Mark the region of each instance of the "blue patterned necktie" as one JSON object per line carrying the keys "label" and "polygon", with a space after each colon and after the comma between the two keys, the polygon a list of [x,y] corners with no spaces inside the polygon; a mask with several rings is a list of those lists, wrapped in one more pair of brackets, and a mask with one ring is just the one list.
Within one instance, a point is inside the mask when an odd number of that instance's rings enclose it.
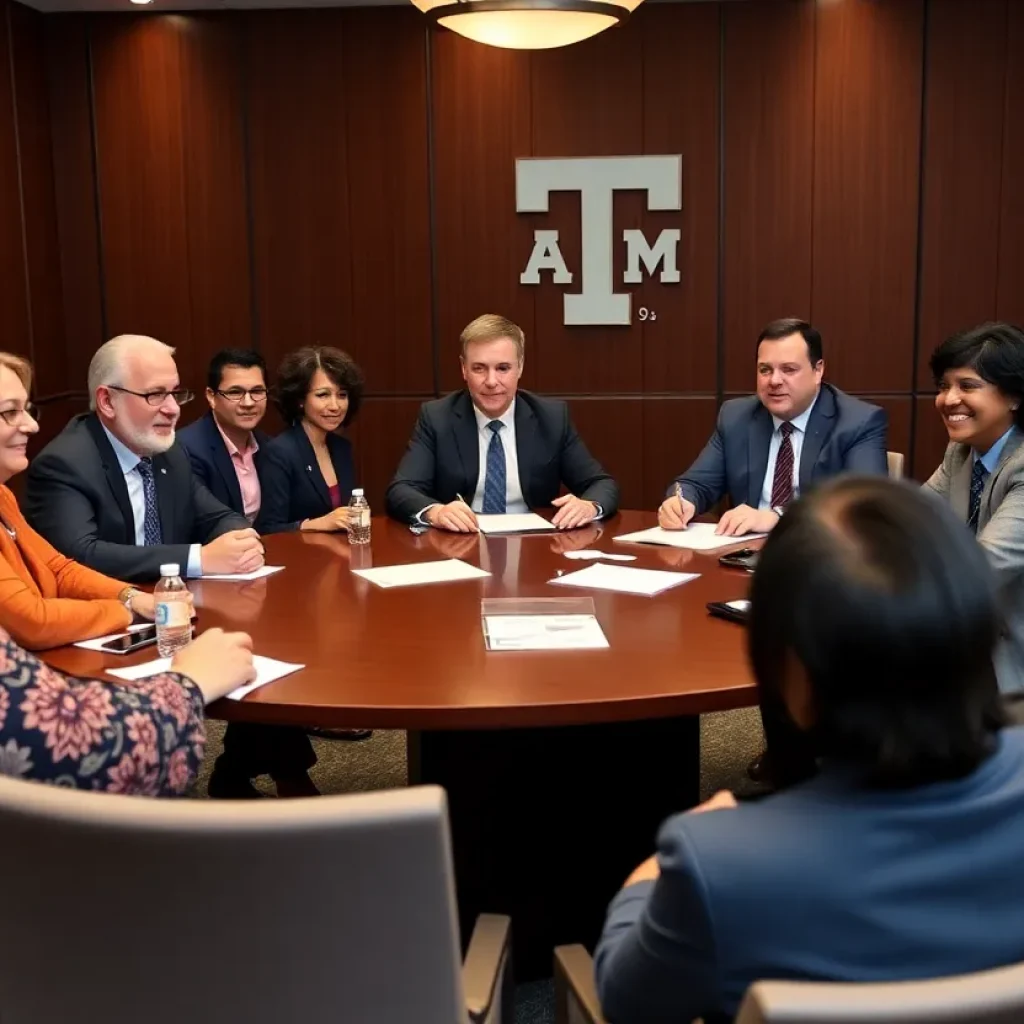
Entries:
{"label": "blue patterned necktie", "polygon": [[985,484],[988,472],[981,460],[976,458],[972,473],[970,488],[968,526],[972,532],[977,533],[981,497]]}
{"label": "blue patterned necktie", "polygon": [[499,420],[491,420],[488,425],[492,433],[487,452],[482,514],[504,514],[506,510],[506,465],[504,447],[499,436],[503,423]]}
{"label": "blue patterned necktie", "polygon": [[162,544],[162,536],[153,470],[152,461],[149,457],[140,459],[136,467],[143,482],[143,488],[145,509],[144,526],[144,542],[146,546],[156,546]]}

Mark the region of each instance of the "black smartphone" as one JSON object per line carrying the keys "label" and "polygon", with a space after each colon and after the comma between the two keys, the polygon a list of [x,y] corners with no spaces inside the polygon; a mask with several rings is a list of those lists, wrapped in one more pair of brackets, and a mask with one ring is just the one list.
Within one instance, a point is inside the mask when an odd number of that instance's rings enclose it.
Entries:
{"label": "black smartphone", "polygon": [[711,615],[742,624],[747,622],[749,615],[750,600],[735,600],[723,602],[709,602],[706,607]]}
{"label": "black smartphone", "polygon": [[751,548],[743,548],[736,551],[723,555],[719,559],[719,564],[724,567],[742,569],[752,573],[755,569],[759,556],[759,551]]}
{"label": "black smartphone", "polygon": [[118,654],[127,654],[156,642],[156,626],[154,625],[120,636],[101,645],[101,649],[108,652]]}

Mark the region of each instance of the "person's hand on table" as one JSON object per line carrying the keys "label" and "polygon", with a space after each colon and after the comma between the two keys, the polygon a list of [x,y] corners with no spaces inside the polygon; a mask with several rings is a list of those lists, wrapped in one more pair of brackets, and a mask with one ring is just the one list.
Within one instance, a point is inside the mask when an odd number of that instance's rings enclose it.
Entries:
{"label": "person's hand on table", "polygon": [[251,572],[262,567],[264,563],[264,548],[258,533],[252,527],[228,532],[201,547],[201,563],[203,574],[230,574]]}
{"label": "person's hand on table", "polygon": [[207,630],[185,647],[176,653],[170,666],[171,670],[186,676],[196,684],[202,693],[206,704],[225,696],[238,687],[253,681],[257,675],[253,661],[252,640],[248,634],[240,632],[226,632],[216,627]]}
{"label": "person's hand on table", "polygon": [[673,495],[665,500],[658,509],[658,523],[661,528],[667,530],[682,530],[686,528],[696,513],[695,505],[687,500],[677,495]]}
{"label": "person's hand on table", "polygon": [[578,497],[572,494],[567,494],[555,499],[551,504],[558,510],[551,521],[554,526],[560,530],[572,529],[589,524],[598,516],[598,508],[595,503]]}
{"label": "person's hand on table", "polygon": [[[155,596],[151,593],[135,590],[131,596],[130,609],[135,616],[148,621],[155,621]],[[191,591],[186,598],[190,608],[190,617],[195,618],[194,600]]]}
{"label": "person's hand on table", "polygon": [[429,508],[424,514],[426,521],[433,527],[461,533],[477,533],[479,529],[475,515],[469,505],[460,499],[444,505],[436,505]]}
{"label": "person's hand on table", "polygon": [[320,532],[329,533],[343,531],[347,531],[349,527],[349,507],[341,506],[322,516],[312,519],[306,519],[300,525],[300,530],[304,532]]}
{"label": "person's hand on table", "polygon": [[[737,802],[733,794],[727,790],[720,790],[705,802],[691,809],[686,813],[695,814],[737,808]],[[660,870],[656,857],[652,856],[637,867],[627,880],[625,886],[644,881],[654,881],[660,877]]]}
{"label": "person's hand on table", "polygon": [[758,510],[744,504],[731,509],[724,513],[715,528],[715,533],[724,536],[739,536],[749,533],[769,533],[779,521],[778,515],[770,509]]}
{"label": "person's hand on table", "polygon": [[571,532],[557,532],[550,535],[550,547],[553,552],[560,554],[571,551],[584,549],[597,542],[603,533],[603,526],[597,522]]}

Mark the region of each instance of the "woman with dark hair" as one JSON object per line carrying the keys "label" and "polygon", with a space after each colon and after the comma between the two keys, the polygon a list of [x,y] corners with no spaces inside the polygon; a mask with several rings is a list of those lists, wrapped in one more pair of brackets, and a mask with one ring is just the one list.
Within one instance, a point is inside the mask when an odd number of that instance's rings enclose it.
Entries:
{"label": "woman with dark hair", "polygon": [[595,959],[597,985],[608,1021],[731,1021],[751,983],[768,978],[875,982],[940,977],[1019,962],[1024,950],[1024,897],[1019,883],[1024,841],[1024,729],[1006,728],[992,660],[1000,623],[996,584],[983,552],[946,506],[916,488],[879,478],[837,478],[791,506],[765,544],[750,591],[749,654],[761,698],[768,750],[784,771],[786,785],[759,801],[739,803],[728,792],[663,823],[656,856],[639,867],[612,902]]}
{"label": "woman with dark hair", "polygon": [[950,440],[942,463],[924,486],[948,500],[956,514],[977,537],[997,575],[1005,624],[995,661],[1001,690],[1024,698],[1024,444],[1024,330],[1006,323],[987,323],[948,338],[931,354],[930,367],[937,386],[936,405]]}
{"label": "woman with dark hair", "polygon": [[304,347],[286,356],[278,372],[277,403],[289,427],[265,446],[261,476],[262,502],[256,528],[261,534],[289,531],[333,532],[347,529],[348,504],[355,479],[350,441],[334,432],[352,422],[360,407],[364,380],[355,362],[345,353],[332,347]]}

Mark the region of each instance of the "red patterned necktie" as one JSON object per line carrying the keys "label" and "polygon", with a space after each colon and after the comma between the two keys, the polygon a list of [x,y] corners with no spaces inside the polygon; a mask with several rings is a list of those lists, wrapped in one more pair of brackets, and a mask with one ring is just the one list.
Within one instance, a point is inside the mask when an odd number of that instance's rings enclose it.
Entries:
{"label": "red patterned necktie", "polygon": [[785,507],[793,500],[793,485],[794,453],[791,438],[794,429],[793,424],[787,421],[782,424],[780,428],[782,438],[776,461],[770,504],[772,508]]}

